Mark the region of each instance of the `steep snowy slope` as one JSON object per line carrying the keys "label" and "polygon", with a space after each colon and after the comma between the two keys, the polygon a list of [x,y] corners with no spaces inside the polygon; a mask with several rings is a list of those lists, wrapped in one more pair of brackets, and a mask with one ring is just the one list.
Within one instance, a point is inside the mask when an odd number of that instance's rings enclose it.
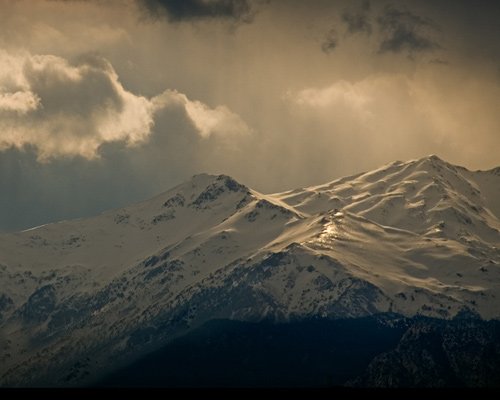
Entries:
{"label": "steep snowy slope", "polygon": [[314,316],[326,318],[357,317],[382,312],[449,318],[466,311],[487,319],[500,317],[500,169],[473,173],[432,156],[419,160],[393,163],[371,172],[345,178],[327,184],[273,195],[260,194],[226,176],[199,175],[153,199],[91,218],[50,224],[14,234],[0,235],[0,385],[74,385],[92,381],[96,374],[118,366],[216,317],[252,321],[267,318],[284,321]]}
{"label": "steep snowy slope", "polygon": [[[498,283],[500,268],[500,220],[498,216],[500,205],[500,169],[474,172],[448,164],[434,155],[426,158],[405,163],[396,162],[371,172],[338,180],[326,185],[278,194],[275,196],[305,214],[331,213],[331,206],[337,211],[326,225],[323,237],[311,241],[322,253],[336,258],[344,265],[357,267],[351,271],[396,297],[396,310],[410,315],[416,313],[437,316],[449,316],[449,303],[456,300],[479,312],[484,318],[498,318],[500,314],[498,299]],[[448,297],[431,306],[426,296],[419,301],[408,302],[408,288],[419,293],[435,293],[434,299]],[[422,297],[412,293],[410,298]]]}

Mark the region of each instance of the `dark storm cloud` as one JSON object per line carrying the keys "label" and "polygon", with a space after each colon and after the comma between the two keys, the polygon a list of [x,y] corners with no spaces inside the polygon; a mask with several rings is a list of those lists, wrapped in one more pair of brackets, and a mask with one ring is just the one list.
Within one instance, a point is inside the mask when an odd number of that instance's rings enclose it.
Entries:
{"label": "dark storm cloud", "polygon": [[152,18],[157,19],[165,17],[172,22],[179,22],[197,20],[221,19],[250,23],[253,16],[252,8],[248,0],[146,0],[137,2],[146,12]]}
{"label": "dark storm cloud", "polygon": [[[415,53],[431,51],[441,47],[433,37],[440,28],[430,19],[422,17],[406,9],[401,10],[393,6],[386,6],[380,16],[375,20],[369,1],[363,1],[359,7],[345,9],[339,17],[345,27],[344,38],[357,34],[363,34],[370,36],[375,33],[377,37],[377,49],[379,54],[388,53],[407,53],[411,58]],[[331,28],[322,44],[322,50],[327,53],[335,49],[340,43],[336,30]],[[377,29],[374,33],[374,24]]]}
{"label": "dark storm cloud", "polygon": [[341,17],[342,21],[346,24],[347,28],[347,34],[365,33],[369,35],[372,33],[372,25],[370,21],[369,11],[370,11],[370,1],[364,1],[359,9],[354,11],[350,10],[345,10]]}
{"label": "dark storm cloud", "polygon": [[328,31],[328,32],[321,46],[323,52],[328,53],[332,52],[337,46],[338,44],[338,38],[336,30],[333,28]]}
{"label": "dark storm cloud", "polygon": [[392,6],[387,6],[382,14],[377,20],[380,30],[384,37],[379,46],[379,53],[385,53],[389,52],[396,53],[408,52],[410,56],[415,53],[420,52],[432,51],[441,47],[430,35],[440,29],[436,25],[432,20],[417,15],[407,10],[400,10]]}

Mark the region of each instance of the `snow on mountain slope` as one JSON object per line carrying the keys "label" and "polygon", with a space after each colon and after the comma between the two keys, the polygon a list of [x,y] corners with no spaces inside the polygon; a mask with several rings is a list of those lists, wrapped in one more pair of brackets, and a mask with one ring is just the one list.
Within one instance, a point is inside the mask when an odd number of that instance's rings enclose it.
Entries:
{"label": "snow on mountain slope", "polygon": [[[434,156],[404,163],[396,162],[371,172],[341,179],[325,185],[282,193],[275,196],[299,210],[310,215],[328,212],[335,205],[336,214],[326,226],[323,237],[311,240],[314,248],[341,261],[343,265],[355,266],[352,272],[372,283],[397,300],[393,305],[396,310],[411,315],[417,313],[446,317],[450,315],[448,307],[457,301],[478,312],[485,318],[498,318],[500,314],[498,298],[500,263],[500,225],[498,215],[500,204],[500,169],[474,172],[447,163]],[[435,293],[437,298],[447,297],[432,306],[426,296],[420,301],[408,301],[408,291]],[[417,298],[412,292],[410,298]]]}
{"label": "snow on mountain slope", "polygon": [[95,371],[110,369],[214,318],[257,320],[264,318],[286,320],[314,316],[329,318],[354,317],[388,311],[410,316],[418,314],[450,319],[465,309],[486,318],[500,318],[500,170],[472,172],[431,156],[419,160],[392,163],[374,171],[345,178],[324,185],[264,196],[225,176],[200,175],[148,201],[86,219],[59,222],[0,237],[0,385],[48,384],[72,385],[93,380]]}

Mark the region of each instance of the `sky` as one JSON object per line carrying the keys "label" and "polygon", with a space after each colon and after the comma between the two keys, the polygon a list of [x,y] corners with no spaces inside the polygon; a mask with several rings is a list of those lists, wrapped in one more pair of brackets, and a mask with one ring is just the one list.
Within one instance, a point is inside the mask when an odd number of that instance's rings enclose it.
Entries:
{"label": "sky", "polygon": [[324,183],[340,177],[372,169],[396,160],[404,161],[434,154],[452,163],[472,169],[491,169],[500,164],[500,2],[484,0],[348,0],[224,0],[64,1],[0,0],[0,232],[10,232],[58,220],[83,217],[152,197],[200,173],[226,174],[255,189],[267,193]]}

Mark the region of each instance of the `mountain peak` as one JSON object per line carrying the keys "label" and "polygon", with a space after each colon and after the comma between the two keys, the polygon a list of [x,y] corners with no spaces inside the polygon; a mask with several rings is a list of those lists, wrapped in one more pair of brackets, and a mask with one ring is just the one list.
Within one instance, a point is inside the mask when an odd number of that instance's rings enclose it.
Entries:
{"label": "mountain peak", "polygon": [[426,165],[434,167],[445,167],[455,172],[459,170],[466,171],[470,171],[461,165],[453,164],[445,160],[434,154],[432,154],[410,162],[419,165]]}
{"label": "mountain peak", "polygon": [[460,171],[468,171],[464,167],[452,164],[446,161],[434,154],[432,154],[409,162],[414,165],[418,168],[432,174],[441,174],[444,169],[456,175]]}
{"label": "mountain peak", "polygon": [[435,154],[432,154],[425,156],[415,161],[420,164],[424,163],[436,165],[450,165],[450,164]]}
{"label": "mountain peak", "polygon": [[195,198],[191,204],[197,207],[206,207],[208,204],[217,199],[224,194],[228,195],[231,194],[246,195],[250,193],[250,189],[246,185],[241,184],[231,177],[223,174],[219,175],[200,174],[193,176],[190,182],[194,191]]}
{"label": "mountain peak", "polygon": [[425,157],[424,158],[437,162],[446,162],[443,160],[435,154],[431,154]]}
{"label": "mountain peak", "polygon": [[231,191],[249,190],[246,186],[238,182],[230,176],[223,174],[216,175],[203,173],[193,175],[190,181],[198,186],[203,186],[208,187],[209,185],[224,186]]}

